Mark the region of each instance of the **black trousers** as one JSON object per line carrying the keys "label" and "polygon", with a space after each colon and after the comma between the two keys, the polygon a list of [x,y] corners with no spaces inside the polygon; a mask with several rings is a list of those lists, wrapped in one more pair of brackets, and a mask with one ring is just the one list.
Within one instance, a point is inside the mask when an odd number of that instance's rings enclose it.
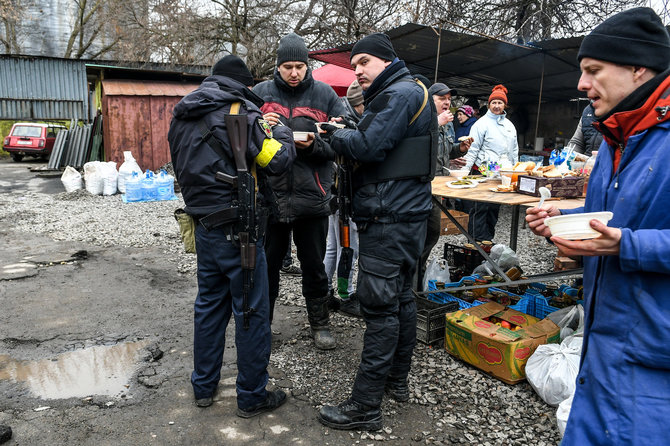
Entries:
{"label": "black trousers", "polygon": [[328,226],[328,216],[321,217],[302,218],[290,223],[269,223],[265,237],[266,241],[265,248],[268,265],[268,271],[270,306],[270,319],[272,321],[275,302],[279,294],[279,280],[282,263],[290,243],[290,234],[293,230],[293,241],[296,245],[297,255],[302,271],[302,293],[306,300],[324,298],[328,293],[328,280],[323,261],[325,255]]}
{"label": "black trousers", "polygon": [[386,224],[379,223],[359,226],[359,268],[357,288],[361,309],[366,325],[363,350],[351,397],[357,402],[376,407],[381,405],[386,380],[401,381],[406,380],[410,369],[412,355],[416,342],[416,303],[411,289],[413,276],[425,239],[427,221]]}
{"label": "black trousers", "polygon": [[486,240],[493,241],[495,233],[495,229],[499,216],[500,204],[487,203],[463,200],[464,211],[469,213],[468,232],[478,241],[482,241]]}

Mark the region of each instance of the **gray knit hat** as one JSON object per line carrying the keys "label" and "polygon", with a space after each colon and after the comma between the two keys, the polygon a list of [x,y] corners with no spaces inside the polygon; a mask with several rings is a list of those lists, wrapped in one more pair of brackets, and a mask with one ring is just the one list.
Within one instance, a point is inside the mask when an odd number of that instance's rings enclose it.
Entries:
{"label": "gray knit hat", "polygon": [[349,103],[352,107],[358,106],[364,102],[364,99],[361,86],[356,79],[350,85],[347,90],[346,96]]}
{"label": "gray knit hat", "polygon": [[303,39],[295,33],[290,33],[281,38],[277,52],[277,66],[289,61],[297,61],[307,63],[308,61],[308,50]]}

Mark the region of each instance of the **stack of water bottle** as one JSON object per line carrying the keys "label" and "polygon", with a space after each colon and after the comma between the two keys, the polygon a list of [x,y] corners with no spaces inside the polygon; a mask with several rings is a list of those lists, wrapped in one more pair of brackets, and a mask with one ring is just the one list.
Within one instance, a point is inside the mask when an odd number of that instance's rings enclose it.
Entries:
{"label": "stack of water bottle", "polygon": [[152,171],[148,170],[141,175],[137,172],[132,172],[131,176],[125,180],[125,193],[124,202],[155,201],[172,200],[176,199],[174,191],[174,177],[168,174],[165,170],[161,170],[157,176]]}

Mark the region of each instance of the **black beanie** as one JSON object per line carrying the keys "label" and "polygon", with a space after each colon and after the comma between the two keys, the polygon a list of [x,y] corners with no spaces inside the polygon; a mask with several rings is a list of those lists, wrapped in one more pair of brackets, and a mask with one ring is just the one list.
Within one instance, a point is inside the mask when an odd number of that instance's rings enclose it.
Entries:
{"label": "black beanie", "polygon": [[289,61],[298,61],[307,64],[308,60],[308,50],[303,39],[295,33],[290,33],[281,38],[277,52],[277,66]]}
{"label": "black beanie", "polygon": [[380,33],[375,33],[367,36],[357,42],[352,48],[350,56],[350,60],[356,55],[362,53],[366,53],[387,61],[393,61],[397,56],[393,47],[390,39],[386,34]]}
{"label": "black beanie", "polygon": [[227,77],[235,80],[246,86],[254,86],[254,78],[246,65],[242,59],[235,55],[227,55],[220,59],[212,68],[212,75],[218,75]]}
{"label": "black beanie", "polygon": [[584,37],[578,55],[578,60],[587,57],[623,65],[647,67],[658,72],[666,71],[670,64],[670,37],[660,18],[650,7],[638,7],[617,14],[609,18],[595,28],[591,33]]}

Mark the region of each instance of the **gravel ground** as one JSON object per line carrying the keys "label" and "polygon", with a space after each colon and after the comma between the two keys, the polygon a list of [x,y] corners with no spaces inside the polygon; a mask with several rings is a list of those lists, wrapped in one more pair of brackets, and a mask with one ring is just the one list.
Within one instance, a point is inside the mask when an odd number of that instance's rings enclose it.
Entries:
{"label": "gravel ground", "polygon": [[[442,348],[434,348],[418,343],[415,350],[410,378],[411,403],[428,407],[434,430],[415,435],[413,441],[428,444],[531,445],[557,444],[560,439],[556,426],[555,409],[545,404],[526,382],[511,386],[503,383],[452,357]],[[180,274],[194,275],[196,270],[195,256],[183,253],[173,213],[174,209],[183,205],[182,200],[163,202],[123,204],[120,196],[93,196],[84,190],[51,195],[29,193],[19,196],[4,194],[0,199],[5,221],[10,222],[15,229],[32,233],[44,233],[56,240],[85,242],[104,247],[157,247],[161,249],[167,262],[175,263]],[[350,391],[360,355],[364,325],[362,321],[337,314],[332,315],[332,325],[340,346],[349,344],[351,348],[341,348],[325,353],[311,348],[300,292],[300,277],[282,276],[280,304],[295,306],[295,313],[304,319],[304,327],[296,338],[273,341],[272,366],[291,383],[293,397],[309,401],[317,408],[322,404],[340,402]],[[522,268],[527,275],[552,270],[556,249],[526,229],[520,228],[517,251]],[[386,422],[384,430],[374,433],[351,433],[355,443],[372,444],[369,440],[381,441],[398,439],[393,434],[403,428],[394,424],[394,415],[400,408],[394,401],[385,401],[383,407]],[[502,206],[495,242],[508,244],[511,213],[509,206]],[[444,243],[463,244],[465,236],[442,236],[432,252],[432,256],[442,256]]]}

